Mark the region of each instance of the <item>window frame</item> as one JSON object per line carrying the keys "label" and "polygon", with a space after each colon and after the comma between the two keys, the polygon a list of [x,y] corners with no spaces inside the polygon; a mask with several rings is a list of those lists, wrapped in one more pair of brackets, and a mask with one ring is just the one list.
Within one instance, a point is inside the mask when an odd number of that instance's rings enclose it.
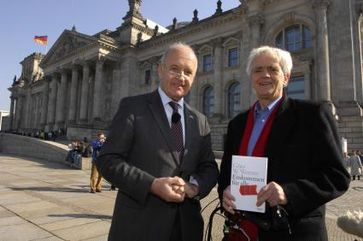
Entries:
{"label": "window frame", "polygon": [[275,40],[275,46],[286,50],[291,52],[295,52],[303,50],[312,48],[312,36],[310,28],[303,24],[294,24],[287,26],[284,28],[276,35]]}
{"label": "window frame", "polygon": [[[227,111],[228,111],[227,115],[229,119],[230,119],[236,116],[240,111],[239,106],[240,108],[241,100],[240,102],[241,92],[241,84],[238,82],[233,82],[229,87],[227,93]],[[232,87],[234,91],[232,93]],[[237,95],[235,91],[239,92],[237,93]],[[238,106],[237,107],[237,108],[234,107]],[[237,103],[236,101],[237,98]]]}
{"label": "window frame", "polygon": [[[212,117],[214,113],[215,103],[214,89],[213,86],[210,85],[205,88],[204,87],[202,98],[202,108],[203,112],[208,118]],[[207,92],[209,92],[208,95],[207,97]]]}

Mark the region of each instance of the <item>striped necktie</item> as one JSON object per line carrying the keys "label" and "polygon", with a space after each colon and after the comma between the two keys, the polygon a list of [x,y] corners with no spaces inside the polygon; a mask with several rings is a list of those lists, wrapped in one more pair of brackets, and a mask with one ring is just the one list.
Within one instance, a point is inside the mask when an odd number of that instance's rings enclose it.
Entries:
{"label": "striped necktie", "polygon": [[179,161],[180,161],[183,155],[184,148],[183,141],[183,133],[181,121],[181,116],[178,112],[178,104],[174,102],[169,102],[169,105],[172,107],[173,111],[171,119],[171,132],[174,142],[174,147],[178,154]]}

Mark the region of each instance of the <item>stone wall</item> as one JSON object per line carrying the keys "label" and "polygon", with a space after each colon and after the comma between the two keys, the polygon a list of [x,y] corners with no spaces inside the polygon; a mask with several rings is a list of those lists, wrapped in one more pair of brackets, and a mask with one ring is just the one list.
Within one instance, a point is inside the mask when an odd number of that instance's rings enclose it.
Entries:
{"label": "stone wall", "polygon": [[[0,133],[0,153],[10,154],[29,157],[40,159],[56,162],[61,162],[70,166],[70,163],[65,161],[69,150],[67,146],[63,144],[55,142],[42,140],[40,139],[24,136],[12,134],[4,133]],[[81,165],[74,168],[82,169],[90,169],[90,158],[82,158],[82,163],[79,164]]]}
{"label": "stone wall", "polygon": [[211,132],[212,145],[212,149],[215,151],[223,151],[224,146],[224,142],[227,131],[227,123],[223,124],[210,124]]}

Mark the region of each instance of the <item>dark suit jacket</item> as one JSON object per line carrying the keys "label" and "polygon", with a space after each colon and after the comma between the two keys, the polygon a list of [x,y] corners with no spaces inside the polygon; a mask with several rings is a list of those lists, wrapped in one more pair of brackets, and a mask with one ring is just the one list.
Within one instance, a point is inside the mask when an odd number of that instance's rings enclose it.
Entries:
{"label": "dark suit jacket", "polygon": [[185,152],[180,166],[176,152],[173,151],[170,127],[159,95],[157,91],[145,95],[125,98],[121,102],[111,126],[109,135],[102,149],[96,164],[103,177],[118,187],[119,191],[117,197],[109,236],[109,240],[136,241],[169,241],[176,215],[178,210],[182,229],[183,241],[201,241],[203,232],[203,222],[200,212],[200,202],[195,199],[187,199],[181,204],[165,202],[158,197],[150,193],[151,184],[156,177],[180,176],[187,181],[191,175],[197,180],[200,190],[199,197],[204,198],[216,184],[218,176],[218,168],[211,147],[210,131],[206,117],[185,104]]}
{"label": "dark suit jacket", "polygon": [[[280,232],[264,232],[260,230],[259,241],[275,240],[286,241],[327,240],[325,221],[325,203],[341,195],[348,189],[350,180],[349,175],[344,167],[340,141],[333,117],[326,106],[305,101],[290,99],[286,98],[283,103],[273,123],[265,148],[265,155],[268,159],[268,182],[274,181],[281,185],[288,199],[288,203],[285,207],[289,214],[292,227],[292,236],[288,236],[286,231]],[[237,116],[229,123],[226,143],[221,168],[218,191],[221,199],[224,190],[230,183],[231,155],[237,155],[246,124],[248,111]]]}

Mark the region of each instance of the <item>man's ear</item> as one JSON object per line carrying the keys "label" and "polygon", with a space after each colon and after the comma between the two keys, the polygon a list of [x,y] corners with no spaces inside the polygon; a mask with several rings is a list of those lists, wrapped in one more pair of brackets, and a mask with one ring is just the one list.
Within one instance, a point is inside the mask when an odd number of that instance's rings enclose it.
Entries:
{"label": "man's ear", "polygon": [[290,79],[291,74],[290,73],[286,73],[285,75],[284,73],[284,82],[283,86],[286,87],[287,87],[288,83]]}

